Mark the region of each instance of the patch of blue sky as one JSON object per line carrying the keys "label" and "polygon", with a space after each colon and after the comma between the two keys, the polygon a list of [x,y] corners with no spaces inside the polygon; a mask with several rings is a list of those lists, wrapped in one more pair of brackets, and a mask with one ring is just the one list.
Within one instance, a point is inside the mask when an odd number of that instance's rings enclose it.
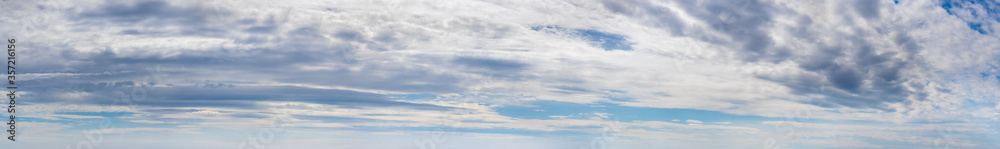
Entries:
{"label": "patch of blue sky", "polygon": [[593,112],[613,114],[609,119],[616,119],[623,122],[642,121],[656,121],[673,122],[672,120],[677,119],[682,122],[686,120],[696,120],[708,123],[713,122],[751,122],[755,123],[760,121],[769,120],[780,120],[777,118],[771,118],[756,116],[736,115],[715,111],[688,109],[671,109],[621,106],[611,103],[581,104],[565,102],[541,100],[530,103],[536,107],[527,107],[513,106],[499,107],[495,109],[500,115],[525,119],[558,119],[558,116],[571,116],[565,118],[572,119],[587,119],[594,116]]}
{"label": "patch of blue sky", "polygon": [[602,48],[606,51],[617,50],[623,50],[627,51],[632,50],[631,43],[627,41],[627,37],[623,35],[604,32],[595,30],[577,29],[568,29],[558,26],[534,26],[530,28],[536,31],[553,30],[567,33],[579,36],[584,39]]}
{"label": "patch of blue sky", "polygon": [[975,30],[981,34],[987,34],[987,30],[982,27],[982,23],[975,23],[969,22],[968,25],[971,29]]}
{"label": "patch of blue sky", "polygon": [[97,128],[100,122],[106,120],[110,120],[113,125],[117,128],[147,127],[172,127],[188,123],[202,121],[201,119],[162,119],[164,118],[154,119],[157,121],[161,121],[164,123],[142,123],[132,122],[132,120],[143,120],[141,119],[122,118],[127,117],[137,113],[129,112],[58,112],[54,114],[87,116],[100,116],[103,118],[83,118],[79,119],[69,118],[61,118],[57,120],[44,119],[35,117],[17,117],[27,122],[35,122],[56,123],[78,125],[82,125],[81,128]]}
{"label": "patch of blue sky", "polygon": [[[45,119],[36,117],[24,116],[16,116],[16,122],[24,122],[43,123],[50,123],[67,124],[71,124],[76,123],[80,120],[76,119],[66,119],[62,118],[58,119]],[[6,122],[8,120],[5,120],[5,124]]]}
{"label": "patch of blue sky", "polygon": [[627,93],[626,91],[616,90],[606,89],[602,89],[602,91],[607,91],[613,93]]}
{"label": "patch of blue sky", "polygon": [[[603,119],[610,121],[620,121],[624,122],[643,121],[657,121],[687,124],[686,120],[695,120],[700,121],[706,124],[713,124],[716,122],[730,122],[734,125],[760,126],[760,128],[768,128],[767,126],[759,125],[760,122],[767,121],[792,121],[812,123],[853,124],[871,124],[876,125],[880,124],[879,122],[867,121],[845,120],[831,120],[817,119],[809,117],[794,117],[790,118],[782,117],[768,117],[745,115],[738,115],[715,111],[691,109],[674,109],[639,107],[621,106],[617,104],[604,102],[589,104],[583,104],[545,100],[538,100],[527,104],[532,106],[506,106],[493,108],[499,115],[522,119],[537,119],[544,120],[567,119],[588,119],[600,116],[594,113],[604,113],[611,114],[611,116]],[[398,99],[409,100],[432,100],[438,98],[435,94],[396,94],[388,96]],[[875,111],[826,111],[837,113],[875,113]],[[630,98],[605,97],[615,101],[619,101],[634,100]],[[358,121],[343,119],[333,118],[324,121],[338,122],[345,121]],[[606,90],[610,92],[627,92],[616,90]],[[818,110],[812,112],[823,112]],[[665,93],[664,96],[670,96]]]}
{"label": "patch of blue sky", "polygon": [[[982,34],[986,34],[994,32],[990,26],[1000,21],[1000,5],[998,5],[996,1],[982,0],[944,0],[941,5],[949,14],[957,16],[967,23],[970,28]],[[963,9],[969,11],[972,18],[964,17],[956,13],[956,9]],[[979,10],[984,10],[985,12],[977,11]]]}
{"label": "patch of blue sky", "polygon": [[90,116],[99,116],[102,118],[93,117],[95,118],[67,118],[59,116],[51,116],[55,118],[55,119],[42,118],[42,117],[30,115],[15,115],[19,122],[34,122],[49,123],[72,124],[82,121],[94,120],[98,121],[102,119],[112,119],[130,115],[135,113],[129,112],[57,112],[53,114],[67,115]]}
{"label": "patch of blue sky", "polygon": [[992,76],[997,79],[1000,80],[1000,75],[997,75],[989,73],[983,72],[984,73],[980,73],[982,78],[986,78]]}
{"label": "patch of blue sky", "polygon": [[[759,124],[764,121],[790,121],[810,123],[851,124],[879,125],[884,123],[873,121],[845,120],[836,120],[818,119],[811,116],[775,117],[769,117],[746,115],[736,115],[717,111],[690,109],[673,109],[623,106],[611,103],[581,104],[565,102],[543,100],[539,100],[531,103],[535,107],[517,106],[508,106],[494,108],[499,115],[523,119],[535,119],[550,120],[563,118],[568,119],[587,119],[598,116],[592,113],[603,113],[612,114],[607,118],[601,118],[610,121],[632,122],[635,121],[657,121],[687,124],[686,120],[695,120],[700,121],[705,124],[713,124],[717,122],[730,122],[734,125],[761,126],[760,128],[769,128]],[[837,111],[841,113],[874,113],[874,111]],[[816,109],[813,113],[823,112]],[[790,113],[795,111],[787,111]]]}

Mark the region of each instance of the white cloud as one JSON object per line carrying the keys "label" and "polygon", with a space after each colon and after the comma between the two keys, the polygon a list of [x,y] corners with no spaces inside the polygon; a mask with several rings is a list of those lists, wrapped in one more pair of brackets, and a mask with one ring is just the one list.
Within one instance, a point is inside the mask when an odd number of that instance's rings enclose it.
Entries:
{"label": "white cloud", "polygon": [[[761,124],[772,125],[776,128],[789,128],[792,130],[776,134],[803,139],[807,141],[817,141],[818,144],[825,144],[820,142],[828,142],[830,138],[835,138],[837,142],[864,142],[856,139],[865,138],[873,138],[875,139],[910,143],[923,146],[930,146],[935,145],[935,140],[947,139],[945,136],[954,140],[950,142],[942,142],[938,141],[938,146],[944,145],[967,148],[982,147],[986,144],[978,144],[970,142],[969,136],[952,134],[968,134],[989,131],[984,128],[970,127],[970,124],[937,124],[931,125],[927,124],[923,125],[902,124],[878,126],[851,124],[836,124],[810,123],[787,121],[766,121]],[[857,147],[849,144],[841,144],[837,145],[844,147]],[[876,146],[883,147],[894,146],[887,144]]]}

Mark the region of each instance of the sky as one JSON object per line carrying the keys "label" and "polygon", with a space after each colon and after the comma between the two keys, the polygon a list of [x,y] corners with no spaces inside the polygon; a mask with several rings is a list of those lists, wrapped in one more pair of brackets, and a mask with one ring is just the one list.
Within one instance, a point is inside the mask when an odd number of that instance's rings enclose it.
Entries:
{"label": "sky", "polygon": [[0,3],[0,38],[16,39],[18,73],[16,141],[3,140],[0,148],[124,149],[129,148],[231,148],[456,149],[460,148],[581,149],[743,148],[754,149],[805,148],[994,148],[1000,145],[1000,38],[1000,3],[989,0],[579,0],[472,0],[438,1],[416,0],[273,1],[251,0],[226,1],[206,0],[147,1],[117,0],[5,0]]}

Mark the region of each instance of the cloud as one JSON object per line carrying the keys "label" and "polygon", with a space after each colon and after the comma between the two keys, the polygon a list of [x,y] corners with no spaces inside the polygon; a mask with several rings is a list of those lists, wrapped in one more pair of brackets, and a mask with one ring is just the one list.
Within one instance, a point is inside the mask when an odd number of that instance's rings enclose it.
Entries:
{"label": "cloud", "polygon": [[[806,140],[813,140],[819,142],[825,141],[827,138],[836,140],[836,142],[867,142],[871,140],[880,140],[900,142],[906,143],[880,144],[873,144],[865,143],[857,147],[863,146],[868,147],[895,147],[918,146],[930,146],[936,144],[939,146],[948,146],[972,148],[982,147],[983,144],[973,144],[965,141],[972,140],[968,138],[951,138],[955,140],[965,140],[963,141],[956,141],[944,142],[940,139],[948,139],[944,137],[961,137],[950,135],[959,133],[968,134],[972,131],[984,131],[986,130],[966,129],[953,129],[961,126],[953,124],[936,124],[919,126],[909,125],[876,126],[866,125],[809,123],[782,121],[765,121],[761,124],[771,125],[778,127],[797,127],[794,137],[800,137]],[[846,144],[832,144],[830,145],[845,147],[852,147],[852,145]],[[912,137],[901,137],[903,136],[914,136]]]}
{"label": "cloud", "polygon": [[115,22],[125,22],[129,23],[134,22],[143,22],[152,19],[157,20],[157,23],[165,23],[169,22],[174,23],[191,23],[200,22],[205,19],[205,13],[195,9],[182,8],[177,6],[173,6],[169,3],[162,1],[146,1],[144,2],[137,2],[131,5],[127,4],[123,5],[117,3],[106,5],[97,10],[88,12],[84,12],[80,14],[79,18],[96,18],[109,19]]}
{"label": "cloud", "polygon": [[948,0],[942,2],[941,7],[945,9],[948,13],[957,17],[966,22],[969,28],[981,34],[995,33],[996,31],[997,18],[1000,18],[1000,14],[991,11],[997,9],[997,3],[992,1],[982,1],[960,0]]}
{"label": "cloud", "polygon": [[[408,134],[418,129],[455,128],[449,131],[492,132],[487,135],[469,135],[476,140],[532,140],[547,134],[574,136],[566,142],[547,140],[535,143],[575,147],[571,142],[589,142],[611,119],[641,115],[629,112],[628,108],[680,109],[711,111],[725,115],[754,116],[750,121],[674,118],[620,121],[627,128],[620,145],[668,142],[654,147],[733,148],[725,145],[711,146],[715,137],[745,146],[771,136],[776,119],[805,119],[831,123],[806,123],[804,147],[880,147],[917,148],[934,140],[927,127],[950,122],[963,131],[955,137],[973,140],[958,142],[960,147],[980,147],[990,140],[974,140],[972,136],[994,134],[991,129],[979,134],[963,130],[981,130],[996,121],[998,103],[993,93],[998,89],[994,29],[996,15],[991,6],[965,1],[836,1],[826,2],[771,0],[708,1],[582,0],[522,2],[474,1],[441,2],[401,1],[373,1],[249,3],[174,1],[6,2],[0,9],[13,10],[10,15],[0,16],[0,32],[10,33],[31,50],[22,54],[25,73],[18,77],[27,85],[19,98],[32,99],[23,106],[25,117],[71,123],[103,118],[124,119],[121,124],[151,127],[121,128],[122,132],[166,133],[175,130],[192,133],[223,128],[258,128],[284,116],[289,127],[315,130],[311,133],[350,131]],[[566,108],[537,106],[549,101],[585,105],[592,114],[550,114]],[[505,107],[535,107],[541,118],[531,119],[498,111]],[[899,124],[903,129],[833,124],[841,121],[864,122],[872,125]],[[138,95],[146,96],[133,107],[115,104],[115,100]],[[87,114],[121,112],[122,116],[95,116]],[[153,73],[164,76],[153,83],[145,77]],[[889,140],[905,145],[884,145],[877,142]],[[394,98],[407,95],[424,95],[428,98]],[[151,72],[144,68],[161,66],[162,70]],[[763,127],[746,122],[765,121]],[[305,138],[302,142],[317,143],[315,139]]]}
{"label": "cloud", "polygon": [[722,124],[726,125],[727,124],[732,124],[732,122],[711,122],[717,124]]}

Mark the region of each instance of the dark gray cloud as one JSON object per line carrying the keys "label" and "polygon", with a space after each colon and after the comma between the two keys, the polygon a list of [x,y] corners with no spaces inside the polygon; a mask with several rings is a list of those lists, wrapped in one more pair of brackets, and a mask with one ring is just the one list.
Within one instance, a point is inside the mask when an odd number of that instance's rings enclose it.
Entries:
{"label": "dark gray cloud", "polygon": [[178,6],[162,1],[142,1],[129,3],[109,2],[97,9],[88,11],[81,13],[77,16],[74,16],[76,20],[91,23],[100,22],[106,20],[112,21],[118,23],[133,24],[140,23],[144,25],[156,25],[158,26],[176,24],[185,24],[190,25],[203,24],[214,14],[220,12],[198,7],[190,7]]}
{"label": "dark gray cloud", "polygon": [[745,61],[766,61],[777,62],[786,59],[788,51],[784,48],[778,48],[772,47],[773,40],[770,34],[766,30],[767,25],[772,19],[772,11],[783,9],[768,3],[760,2],[756,0],[735,0],[733,1],[707,1],[703,2],[689,1],[682,1],[683,5],[688,5],[691,7],[682,7],[686,13],[697,18],[709,23],[711,29],[716,32],[720,32],[728,36],[733,42],[726,41],[721,38],[705,36],[695,32],[689,35],[699,37],[703,40],[713,43],[732,46],[739,51]]}
{"label": "dark gray cloud", "polygon": [[882,1],[874,0],[856,0],[852,8],[854,8],[856,13],[861,16],[867,19],[872,19],[880,17],[880,2]]}
{"label": "dark gray cloud", "polygon": [[[920,58],[915,56],[922,48],[910,38],[906,31],[886,28],[876,31],[865,30],[873,26],[846,26],[855,32],[832,32],[814,24],[813,19],[804,15],[799,15],[793,26],[777,28],[774,24],[774,15],[790,15],[787,7],[772,3],[752,0],[714,1],[678,1],[681,10],[671,10],[643,0],[630,1],[603,1],[604,7],[610,11],[635,18],[659,18],[657,22],[651,22],[650,26],[663,28],[673,33],[682,33],[710,43],[731,47],[744,62],[764,62],[777,63],[789,61],[797,63],[799,68],[812,72],[791,78],[775,76],[759,76],[760,78],[781,83],[790,88],[797,94],[818,94],[827,96],[829,103],[809,103],[827,107],[842,106],[891,110],[883,104],[902,102],[908,99],[922,100],[925,93],[917,91],[909,91],[904,88],[923,88],[922,84],[909,83],[908,73],[922,66]],[[859,18],[866,20],[877,21],[881,16],[879,11],[881,3],[877,1],[863,1],[856,1],[848,8],[856,14],[843,16],[850,19]],[[810,52],[795,52],[791,51],[810,51],[810,49],[774,45],[773,35],[767,31],[772,29],[785,30],[801,41],[818,47]],[[682,11],[698,20],[709,24],[706,31],[699,27],[684,26],[671,11]],[[901,50],[874,49],[876,45],[864,39],[873,37],[890,37]],[[822,37],[834,37],[833,43],[823,41]],[[711,32],[722,33],[722,37],[702,33]],[[826,86],[830,89],[823,91],[810,90]],[[660,22],[672,22],[667,26],[660,26]],[[872,22],[876,24],[883,24],[891,22]],[[675,30],[686,30],[679,32]]]}
{"label": "dark gray cloud", "polygon": [[656,27],[665,29],[674,35],[681,35],[686,26],[678,17],[675,11],[668,8],[656,5],[647,0],[625,0],[621,1],[605,0],[600,2],[604,8],[612,12],[628,16],[631,16],[643,20],[650,25]]}
{"label": "dark gray cloud", "polygon": [[[375,107],[394,107],[427,110],[450,110],[451,108],[432,105],[393,101],[385,95],[344,90],[326,89],[315,89],[296,87],[244,87],[220,88],[174,87],[151,90],[151,94],[158,94],[157,98],[161,98],[170,102],[197,101],[213,102],[217,101],[221,102],[238,101],[293,101],[332,105],[339,105],[350,108]],[[189,106],[191,104],[180,104]]]}
{"label": "dark gray cloud", "polygon": [[508,60],[489,59],[469,57],[459,57],[452,60],[452,64],[453,63],[461,65],[464,65],[471,68],[480,68],[492,70],[497,72],[506,71],[515,71],[513,72],[522,71],[530,65],[524,63]]}
{"label": "dark gray cloud", "polygon": [[[532,68],[532,64],[518,61],[478,57],[407,55],[400,61],[388,61],[394,58],[380,58],[381,53],[369,54],[375,51],[390,51],[404,48],[403,39],[413,39],[421,43],[425,33],[389,29],[366,32],[356,29],[334,29],[315,24],[292,28],[281,28],[288,19],[283,17],[212,19],[217,15],[227,16],[227,9],[217,10],[157,1],[132,3],[108,3],[96,9],[87,9],[73,20],[77,22],[125,27],[118,34],[168,36],[173,35],[221,37],[234,40],[237,44],[275,44],[275,47],[240,50],[221,47],[216,50],[185,52],[169,55],[145,52],[153,50],[131,49],[138,52],[127,53],[109,48],[99,49],[94,52],[83,52],[68,45],[44,45],[46,53],[61,53],[57,55],[43,55],[56,60],[32,63],[39,72],[97,73],[126,71],[133,68],[121,64],[154,65],[168,65],[186,70],[167,72],[175,76],[183,76],[191,80],[233,81],[254,79],[327,86],[348,86],[353,88],[422,93],[458,93],[468,89],[461,85],[468,81],[453,74],[434,72],[439,67],[412,67],[422,64],[428,66],[448,66],[451,71],[487,75],[513,80],[531,77],[519,73]],[[920,93],[903,90],[907,87],[923,88],[919,85],[908,84],[907,71],[921,66],[919,58],[912,55],[921,49],[904,31],[885,29],[891,32],[866,32],[867,26],[846,26],[861,33],[826,32],[806,16],[798,16],[794,21],[796,25],[776,29],[785,30],[808,44],[817,45],[813,52],[792,52],[792,50],[809,50],[795,47],[776,46],[768,30],[776,27],[772,25],[775,14],[789,12],[786,8],[772,3],[753,0],[719,1],[679,1],[677,10],[642,0],[602,1],[602,8],[614,13],[640,20],[647,25],[663,29],[674,35],[682,35],[735,49],[740,59],[746,62],[795,62],[803,69],[814,73],[791,78],[764,76],[759,77],[784,84],[800,94],[823,94],[835,99],[825,106],[843,106],[877,108],[884,109],[880,105],[887,102],[900,102],[907,98],[919,97]],[[455,31],[500,38],[507,37],[514,26],[484,24],[482,20],[463,18],[448,22]],[[630,49],[625,36],[594,30],[577,30],[584,39],[586,34],[601,40],[601,47]],[[855,5],[867,5],[863,7],[851,7],[857,17],[873,20],[883,16],[879,15],[877,3],[857,1]],[[873,36],[890,36],[902,50],[898,51],[879,50],[863,38]],[[679,10],[709,25],[705,27],[694,26],[678,18]],[[306,71],[297,67],[327,63],[328,69]],[[818,93],[807,89],[825,85],[837,90]],[[180,31],[166,31],[159,29],[160,25],[185,26]],[[232,84],[200,84],[201,87],[227,89]],[[117,81],[114,76],[100,75],[92,81]],[[820,42],[825,36],[837,39],[834,43]],[[308,99],[312,102],[331,104],[319,99]],[[334,67],[350,65],[358,69]],[[341,100],[345,102],[364,103],[359,101]],[[222,33],[243,33],[234,36]],[[703,32],[716,32],[721,34],[707,34]]]}
{"label": "dark gray cloud", "polygon": [[[112,105],[118,104],[116,100],[122,98],[137,99],[141,106],[156,107],[223,107],[252,109],[259,108],[254,102],[265,101],[293,101],[332,105],[339,105],[349,108],[378,107],[394,107],[427,110],[448,110],[452,108],[433,105],[394,101],[383,94],[377,94],[343,90],[329,89],[316,89],[297,87],[245,87],[222,83],[207,83],[188,86],[165,86],[153,87],[146,82],[145,86],[134,81],[109,81],[105,82],[100,80],[112,80],[106,78],[134,78],[140,81],[145,72],[129,72],[131,73],[108,74],[62,78],[51,78],[30,80],[25,82],[28,86],[23,90],[33,93],[24,95],[21,97],[32,99],[32,103],[57,103]],[[214,87],[221,84],[228,87]],[[83,82],[73,80],[88,80]],[[205,86],[210,84],[214,86]]]}
{"label": "dark gray cloud", "polygon": [[[67,74],[53,77],[42,77],[24,81],[24,90],[34,94],[25,94],[23,98],[35,99],[34,103],[46,103],[59,102],[63,103],[113,105],[116,98],[128,94],[138,86],[141,79],[147,75],[146,67],[160,66],[167,71],[157,72],[167,77],[159,81],[160,87],[143,88],[150,97],[139,105],[158,107],[211,107],[258,108],[253,102],[262,101],[297,101],[351,107],[362,107],[375,106],[438,110],[448,109],[438,106],[391,101],[384,95],[332,89],[327,90],[296,87],[283,87],[261,88],[247,87],[233,84],[256,84],[255,80],[262,80],[321,85],[344,86],[382,90],[442,93],[459,91],[464,89],[457,86],[460,80],[448,75],[435,74],[426,69],[403,72],[388,65],[375,65],[364,63],[359,63],[350,56],[336,56],[351,52],[351,46],[329,48],[323,47],[316,47],[293,50],[260,49],[247,51],[217,50],[202,52],[181,53],[173,56],[130,54],[105,49],[98,52],[83,52],[63,47],[48,45],[38,49],[44,51],[57,51],[56,58],[51,61],[32,59],[27,71],[35,74],[55,72]],[[302,71],[291,66],[298,64],[313,64],[322,62],[352,63],[366,65],[368,69],[358,72],[349,71],[344,68],[320,71]],[[383,77],[371,77],[376,74],[384,74]],[[166,84],[178,84],[163,87]],[[328,50],[340,48],[345,50]]]}

